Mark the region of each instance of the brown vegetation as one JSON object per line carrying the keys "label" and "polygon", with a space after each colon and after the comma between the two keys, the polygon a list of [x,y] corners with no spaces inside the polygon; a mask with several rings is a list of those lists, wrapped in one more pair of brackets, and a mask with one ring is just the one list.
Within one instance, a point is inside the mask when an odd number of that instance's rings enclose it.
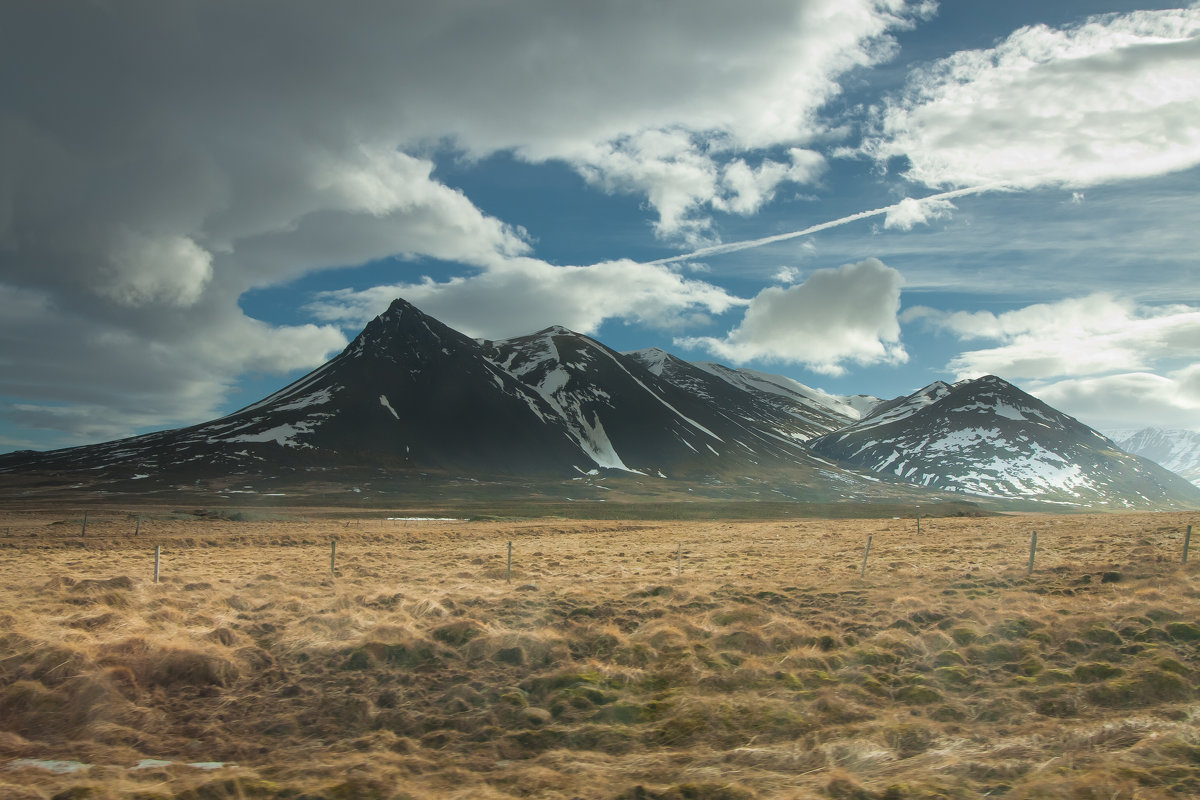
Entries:
{"label": "brown vegetation", "polygon": [[[1149,800],[1200,795],[1200,571],[1179,563],[1188,514],[925,519],[918,538],[912,519],[742,522],[411,522],[337,519],[238,522],[215,515],[147,515],[134,539],[132,516],[93,513],[83,538],[79,516],[0,513],[0,798],[349,800],[353,798],[842,799],[969,798]],[[1039,531],[1036,571],[1026,575],[1031,531]],[[154,545],[162,546],[162,582],[152,583]],[[336,576],[329,575],[330,539],[338,539]],[[874,541],[864,577],[859,575],[867,535]],[[514,543],[511,582],[505,557]]]}

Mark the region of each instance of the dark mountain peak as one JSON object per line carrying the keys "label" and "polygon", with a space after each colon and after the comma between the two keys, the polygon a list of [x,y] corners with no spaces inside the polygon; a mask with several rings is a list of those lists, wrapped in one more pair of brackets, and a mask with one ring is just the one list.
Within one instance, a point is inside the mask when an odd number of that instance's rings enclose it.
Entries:
{"label": "dark mountain peak", "polygon": [[558,336],[562,335],[569,336],[580,336],[582,335],[565,327],[560,325],[551,325],[536,332],[533,336]]}
{"label": "dark mountain peak", "polygon": [[369,355],[394,359],[404,354],[431,352],[446,352],[450,350],[472,350],[478,346],[475,341],[423,312],[415,306],[398,297],[391,303],[386,311],[374,318],[350,344],[344,353],[353,356]]}

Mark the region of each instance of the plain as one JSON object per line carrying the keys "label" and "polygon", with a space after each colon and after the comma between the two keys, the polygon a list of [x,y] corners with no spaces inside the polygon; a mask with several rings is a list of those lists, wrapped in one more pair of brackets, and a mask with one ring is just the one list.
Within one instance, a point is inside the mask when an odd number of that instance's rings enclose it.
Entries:
{"label": "plain", "polygon": [[[996,797],[1147,800],[1200,795],[1200,572],[1182,561],[1185,534],[1196,514],[1015,515],[924,518],[842,519],[668,521],[506,520],[404,520],[331,509],[91,512],[85,532],[81,513],[28,508],[0,514],[0,797],[33,799],[414,798],[825,798],[863,800]],[[160,552],[160,582],[154,583],[155,547]]]}

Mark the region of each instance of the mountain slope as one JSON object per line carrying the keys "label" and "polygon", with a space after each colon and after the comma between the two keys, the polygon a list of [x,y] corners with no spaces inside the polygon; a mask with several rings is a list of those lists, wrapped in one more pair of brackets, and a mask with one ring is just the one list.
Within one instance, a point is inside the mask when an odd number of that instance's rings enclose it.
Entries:
{"label": "mountain slope", "polygon": [[1200,433],[1186,430],[1171,430],[1149,427],[1140,430],[1119,441],[1119,445],[1124,451],[1149,459],[1200,487]]}
{"label": "mountain slope", "polygon": [[860,421],[811,442],[814,450],[847,465],[933,488],[990,497],[1033,500],[1083,506],[1136,507],[1163,507],[1190,506],[1200,501],[1200,490],[1157,465],[1121,451],[1111,440],[993,375],[949,385],[938,381],[912,394],[880,404]]}
{"label": "mountain slope", "polygon": [[677,496],[766,500],[922,502],[943,492],[1110,507],[1200,507],[1200,490],[1148,461],[1121,452],[1111,441],[997,378],[930,386],[912,395],[885,402],[868,396],[834,397],[784,377],[708,363],[691,364],[657,349],[621,354],[586,336],[558,327],[502,341],[472,340],[398,299],[332,360],[281,390],[226,417],[186,428],[47,453],[15,453],[0,457],[0,474],[19,475],[23,486],[91,486],[95,491],[140,492],[207,486],[224,491],[341,483],[333,492],[359,491],[359,483],[420,495],[424,482],[441,481],[449,495],[464,481],[522,482],[520,491],[576,496],[566,485],[604,494],[602,482],[620,475],[630,492],[652,496],[670,481]]}
{"label": "mountain slope", "polygon": [[104,444],[47,453],[31,458],[44,468],[67,469],[76,466],[132,468],[140,472],[202,470],[220,465],[268,469],[272,466],[381,465],[396,468],[467,469],[520,473],[561,473],[591,462],[571,438],[552,407],[538,394],[486,358],[480,344],[399,300],[374,320],[334,359],[271,396],[222,418],[196,426]]}
{"label": "mountain slope", "polygon": [[730,367],[710,362],[686,362],[655,347],[627,354],[670,383],[718,407],[736,409],[739,417],[759,428],[769,437],[799,443],[840,428],[860,418],[863,409],[878,401],[875,397],[840,398],[818,391],[785,377]]}

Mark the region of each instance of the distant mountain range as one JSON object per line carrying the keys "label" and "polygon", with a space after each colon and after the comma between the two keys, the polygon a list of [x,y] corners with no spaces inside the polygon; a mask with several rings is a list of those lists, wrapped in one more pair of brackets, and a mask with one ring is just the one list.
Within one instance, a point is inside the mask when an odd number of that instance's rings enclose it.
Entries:
{"label": "distant mountain range", "polygon": [[276,484],[359,482],[363,475],[397,484],[446,479],[469,481],[501,477],[546,481],[580,480],[593,486],[606,476],[631,476],[646,485],[744,485],[746,495],[830,502],[959,497],[1058,504],[1094,508],[1200,508],[1200,489],[994,376],[953,384],[935,383],[907,397],[886,401],[865,395],[833,396],[784,377],[710,363],[689,363],[656,348],[621,354],[586,336],[558,327],[503,341],[473,340],[398,299],[336,358],[267,398],[212,422],[117,441],[43,453],[27,451],[0,456],[0,485],[10,480],[85,481],[98,491],[133,492],[205,485],[221,488],[269,476]]}
{"label": "distant mountain range", "polygon": [[1121,437],[1118,441],[1120,447],[1127,452],[1147,458],[1180,475],[1200,487],[1200,433],[1187,430],[1171,430],[1148,427]]}

